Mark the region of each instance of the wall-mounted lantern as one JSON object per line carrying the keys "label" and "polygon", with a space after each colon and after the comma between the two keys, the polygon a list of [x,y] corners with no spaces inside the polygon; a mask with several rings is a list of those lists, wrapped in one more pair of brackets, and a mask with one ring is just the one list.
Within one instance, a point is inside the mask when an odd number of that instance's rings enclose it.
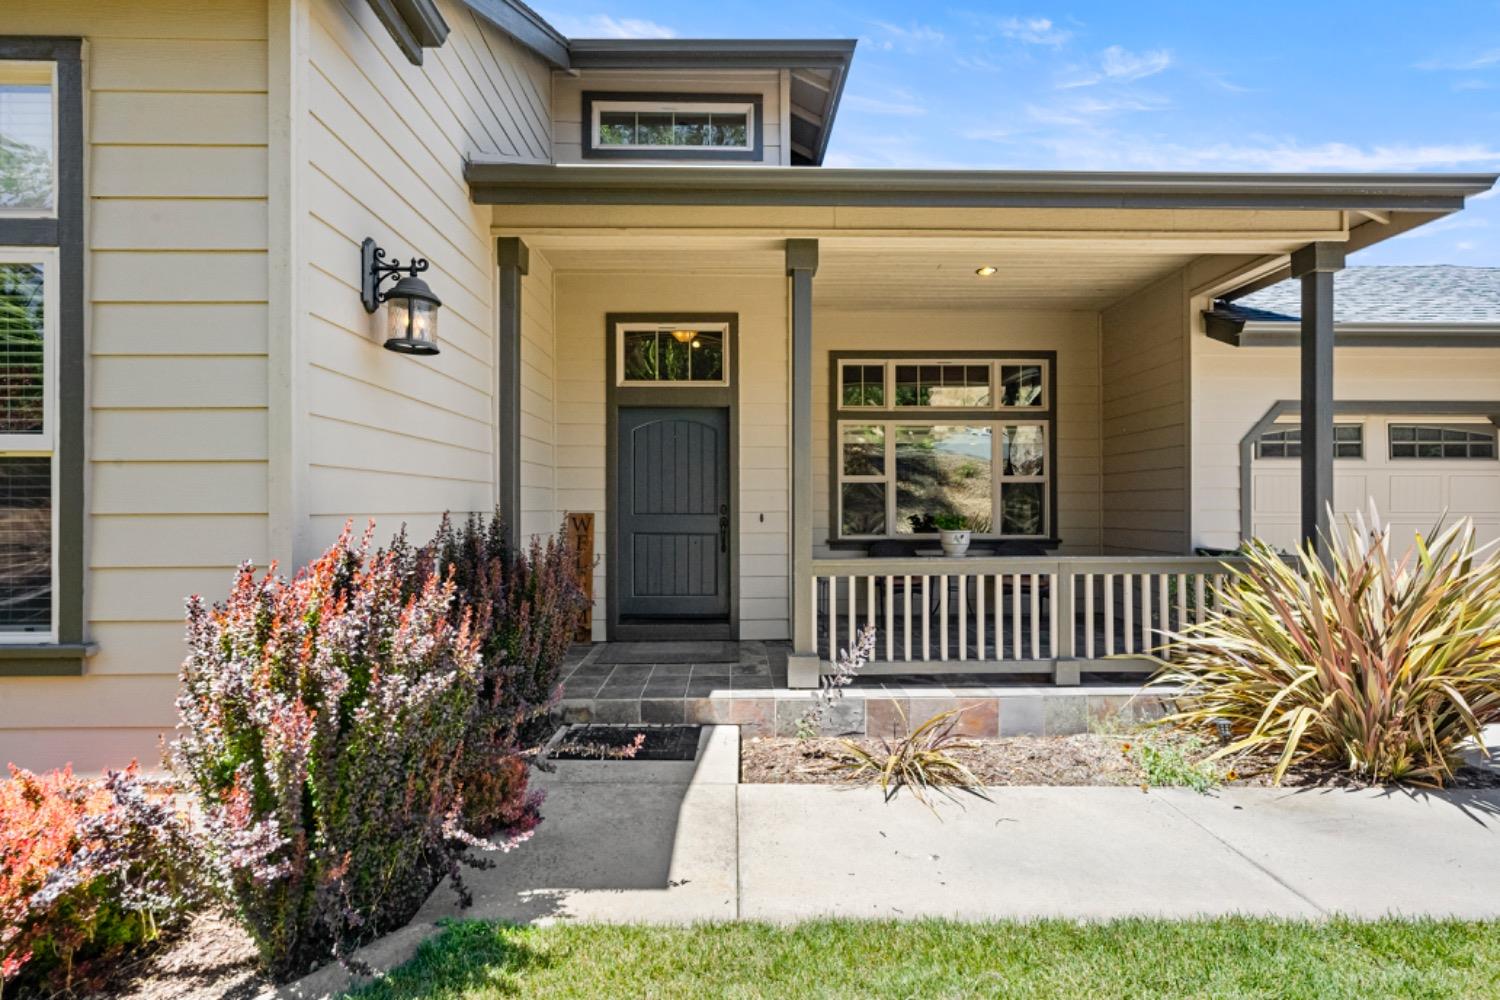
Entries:
{"label": "wall-mounted lantern", "polygon": [[[437,315],[441,302],[426,283],[417,276],[429,267],[427,259],[413,258],[410,264],[404,266],[396,259],[386,260],[385,251],[377,246],[373,239],[368,238],[363,241],[361,249],[362,276],[361,297],[366,311],[373,314],[381,303],[387,306],[387,338],[384,344],[386,349],[400,353],[419,355],[435,355],[439,353],[436,338]],[[384,281],[401,274],[394,285],[382,292],[379,287]]]}

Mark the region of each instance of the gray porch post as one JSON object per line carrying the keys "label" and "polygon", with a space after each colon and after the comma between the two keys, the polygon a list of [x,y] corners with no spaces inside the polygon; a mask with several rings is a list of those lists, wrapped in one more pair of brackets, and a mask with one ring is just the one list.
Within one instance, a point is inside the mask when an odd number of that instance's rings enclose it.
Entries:
{"label": "gray porch post", "polygon": [[790,280],[791,498],[791,607],[793,648],[788,665],[789,687],[817,688],[820,673],[812,601],[813,572],[812,563],[813,530],[812,525],[812,281],[818,265],[818,242],[814,239],[787,239],[785,248],[787,273]]}
{"label": "gray porch post", "polygon": [[1291,275],[1301,280],[1301,326],[1300,337],[1301,384],[1300,403],[1301,437],[1301,536],[1304,543],[1312,543],[1320,555],[1326,556],[1330,505],[1333,498],[1334,418],[1333,366],[1334,362],[1334,274],[1343,268],[1345,253],[1342,243],[1319,242],[1307,245],[1291,254]]}
{"label": "gray porch post", "polygon": [[513,548],[519,544],[521,508],[521,466],[520,443],[521,405],[522,279],[529,271],[529,248],[519,237],[500,237],[497,242],[497,257],[499,268],[499,306],[497,413],[498,501],[504,521],[506,537]]}

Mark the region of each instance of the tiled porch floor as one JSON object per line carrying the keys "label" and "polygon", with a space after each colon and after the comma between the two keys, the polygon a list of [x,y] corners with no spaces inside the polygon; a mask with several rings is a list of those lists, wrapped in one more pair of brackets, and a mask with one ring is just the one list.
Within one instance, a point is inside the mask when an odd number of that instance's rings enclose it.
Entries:
{"label": "tiled porch floor", "polygon": [[[600,664],[605,643],[573,647],[564,663],[564,696],[557,712],[563,721],[630,724],[737,723],[749,735],[792,735],[815,698],[814,692],[787,689],[788,642],[738,642],[736,662]],[[1122,712],[1137,720],[1162,714],[1160,697],[1137,697],[1138,683],[1123,683],[1119,675],[1084,674],[1081,686],[1065,688],[1035,683],[1035,677],[986,674],[910,674],[861,677],[829,711],[824,728],[827,732],[900,736],[903,719],[919,721],[951,708],[966,708],[963,729],[972,736],[1066,734],[1087,731],[1093,723],[1114,718]]]}

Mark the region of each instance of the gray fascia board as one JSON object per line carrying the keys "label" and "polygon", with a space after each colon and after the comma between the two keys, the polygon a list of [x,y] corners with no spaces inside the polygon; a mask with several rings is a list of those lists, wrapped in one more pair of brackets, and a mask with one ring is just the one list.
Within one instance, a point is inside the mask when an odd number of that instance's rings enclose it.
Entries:
{"label": "gray fascia board", "polygon": [[1490,189],[1499,174],[1407,174],[1353,175],[894,170],[840,168],[619,166],[520,164],[477,159],[466,164],[465,175],[477,204],[622,204],[997,207],[1376,209],[1418,208],[1437,211],[1458,211],[1465,197]]}
{"label": "gray fascia board", "polygon": [[[1457,348],[1467,347],[1482,348],[1500,347],[1500,324],[1408,323],[1367,324],[1341,323],[1335,325],[1335,346],[1340,347]],[[1250,321],[1243,324],[1236,347],[1296,347],[1300,339],[1300,327],[1297,321],[1285,322]]]}
{"label": "gray fascia board", "polygon": [[835,39],[572,39],[567,43],[573,69],[644,69],[739,68],[788,69],[807,68],[842,68],[848,66],[856,45],[856,40]]}
{"label": "gray fascia board", "polygon": [[513,38],[555,68],[568,69],[572,66],[568,40],[537,13],[518,0],[464,0],[467,6],[478,15]]}

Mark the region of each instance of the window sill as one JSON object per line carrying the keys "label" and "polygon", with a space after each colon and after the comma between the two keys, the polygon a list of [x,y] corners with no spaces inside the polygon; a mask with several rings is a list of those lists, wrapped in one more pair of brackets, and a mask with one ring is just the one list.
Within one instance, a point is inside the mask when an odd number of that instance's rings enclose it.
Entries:
{"label": "window sill", "polygon": [[0,644],[0,677],[47,677],[80,676],[84,674],[85,660],[98,649],[95,643],[39,643],[35,644]]}

